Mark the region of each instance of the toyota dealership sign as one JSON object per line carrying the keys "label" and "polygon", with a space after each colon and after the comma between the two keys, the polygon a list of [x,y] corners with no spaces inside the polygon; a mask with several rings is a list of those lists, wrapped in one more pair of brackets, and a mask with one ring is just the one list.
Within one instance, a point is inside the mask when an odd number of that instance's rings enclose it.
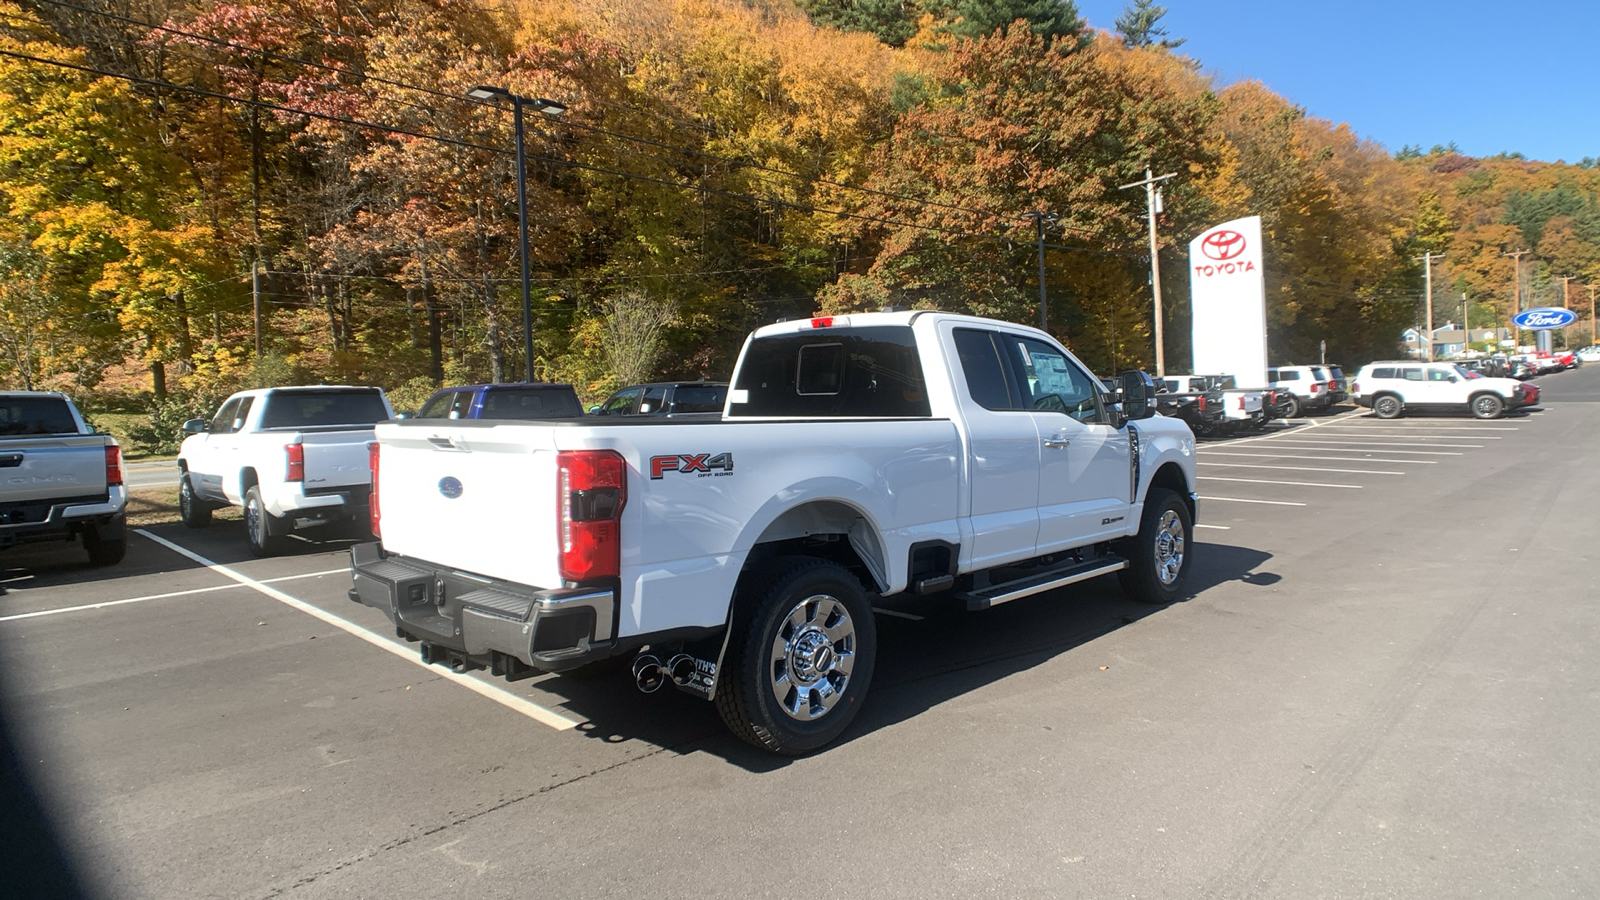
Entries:
{"label": "toyota dealership sign", "polygon": [[1193,373],[1234,375],[1240,387],[1262,387],[1266,385],[1266,343],[1260,218],[1254,216],[1217,225],[1189,242],[1192,313]]}

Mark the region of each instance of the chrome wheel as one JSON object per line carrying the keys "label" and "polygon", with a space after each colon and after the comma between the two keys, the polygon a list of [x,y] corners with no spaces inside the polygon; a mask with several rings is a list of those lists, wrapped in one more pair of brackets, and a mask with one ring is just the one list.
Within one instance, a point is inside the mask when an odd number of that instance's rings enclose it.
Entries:
{"label": "chrome wheel", "polygon": [[1162,515],[1158,522],[1154,545],[1155,574],[1163,586],[1170,586],[1176,582],[1183,568],[1186,539],[1184,524],[1175,511],[1167,510]]}
{"label": "chrome wheel", "polygon": [[789,717],[804,722],[827,715],[844,694],[856,660],[856,629],[847,609],[838,598],[825,594],[817,594],[804,598],[790,610],[774,636],[769,656],[770,688],[778,704]]}
{"label": "chrome wheel", "polygon": [[264,513],[258,500],[252,497],[250,502],[245,507],[245,517],[248,539],[255,546],[264,546]]}

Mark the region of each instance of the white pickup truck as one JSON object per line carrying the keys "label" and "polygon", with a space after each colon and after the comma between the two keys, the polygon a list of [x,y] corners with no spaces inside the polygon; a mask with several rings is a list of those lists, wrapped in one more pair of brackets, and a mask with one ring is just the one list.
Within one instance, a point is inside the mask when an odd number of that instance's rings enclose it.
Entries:
{"label": "white pickup truck", "polygon": [[381,541],[352,547],[353,599],[382,610],[427,660],[516,679],[635,652],[634,677],[646,691],[667,683],[714,701],[725,722],[743,739],[779,754],[809,753],[838,736],[859,709],[875,668],[875,605],[953,594],[976,610],[1117,571],[1131,597],[1163,603],[1180,597],[1193,554],[1194,437],[1181,421],[1153,416],[1151,379],[1140,372],[1122,376],[1122,403],[1042,330],[938,312],[890,312],[808,319],[762,327],[744,344],[721,420],[681,422],[650,417],[522,423],[417,419],[379,424],[373,454],[373,526]]}
{"label": "white pickup truck", "polygon": [[244,507],[248,548],[259,557],[281,552],[286,535],[298,528],[339,521],[366,520],[371,480],[368,445],[373,441],[373,424],[393,417],[393,411],[380,388],[344,386],[263,388],[235,393],[224,402],[212,420],[194,419],[183,424],[187,437],[179,450],[179,503],[182,522],[195,529],[209,525],[213,508],[230,505]]}
{"label": "white pickup truck", "polygon": [[122,560],[126,552],[125,513],[127,495],[123,480],[120,449],[115,439],[90,427],[70,399],[58,392],[0,392],[0,549],[27,542],[81,539],[92,565],[112,565]]}

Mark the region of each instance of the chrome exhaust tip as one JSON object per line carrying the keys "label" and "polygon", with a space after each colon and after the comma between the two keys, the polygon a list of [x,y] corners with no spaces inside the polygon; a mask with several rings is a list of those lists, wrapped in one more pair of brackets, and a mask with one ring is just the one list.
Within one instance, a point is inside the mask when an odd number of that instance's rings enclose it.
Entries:
{"label": "chrome exhaust tip", "polygon": [[633,661],[632,670],[636,686],[642,693],[653,693],[660,689],[667,682],[667,676],[659,659],[651,654],[642,654]]}

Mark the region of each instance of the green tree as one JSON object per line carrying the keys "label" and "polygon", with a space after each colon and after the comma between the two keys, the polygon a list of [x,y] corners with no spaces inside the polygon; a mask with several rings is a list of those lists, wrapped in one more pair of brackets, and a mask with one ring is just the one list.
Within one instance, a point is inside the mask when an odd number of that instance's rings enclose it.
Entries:
{"label": "green tree", "polygon": [[915,19],[918,11],[914,4],[901,0],[800,0],[800,4],[814,24],[820,26],[872,34],[885,44],[901,48],[917,31]]}
{"label": "green tree", "polygon": [[1140,48],[1156,46],[1166,49],[1173,49],[1185,43],[1185,39],[1168,40],[1166,28],[1159,24],[1168,11],[1166,7],[1157,4],[1152,0],[1133,0],[1114,21],[1114,30],[1121,36],[1124,46],[1130,48]]}
{"label": "green tree", "polygon": [[1090,39],[1085,33],[1085,24],[1072,0],[944,0],[928,4],[928,12],[943,22],[936,31],[965,38],[979,38],[1008,30],[1018,19],[1027,22],[1031,33],[1052,43],[1059,42],[1063,46],[1080,46]]}

